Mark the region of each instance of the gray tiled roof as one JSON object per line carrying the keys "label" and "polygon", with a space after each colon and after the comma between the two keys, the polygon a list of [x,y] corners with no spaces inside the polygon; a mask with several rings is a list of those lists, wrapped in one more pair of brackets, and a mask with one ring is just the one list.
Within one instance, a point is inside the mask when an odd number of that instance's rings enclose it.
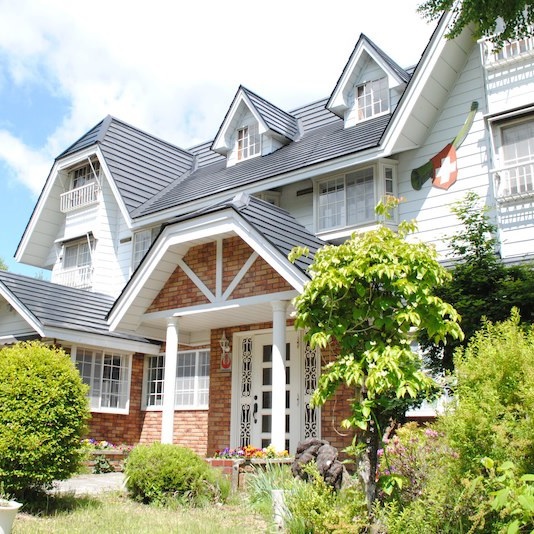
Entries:
{"label": "gray tiled roof", "polygon": [[164,188],[191,170],[194,158],[193,154],[144,132],[115,118],[108,116],[59,156],[61,158],[94,144],[99,144],[113,179],[129,212],[135,209],[148,200]]}
{"label": "gray tiled roof", "polygon": [[105,317],[115,300],[110,296],[56,284],[47,281],[5,271],[0,271],[0,284],[37,319],[42,326],[66,329],[141,341],[148,341],[142,338],[110,332]]}
{"label": "gray tiled roof", "polygon": [[399,77],[402,80],[406,83],[410,80],[410,75],[406,70],[402,68],[388,55],[379,47],[372,41],[363,34],[362,34],[361,38],[365,39],[368,45],[374,49],[377,53],[383,60]]}
{"label": "gray tiled roof", "polygon": [[307,267],[312,263],[315,252],[326,243],[310,232],[293,217],[288,211],[248,194],[242,194],[243,202],[236,201],[236,197],[218,203],[206,208],[175,218],[166,224],[171,225],[195,218],[209,213],[213,213],[224,209],[231,208],[235,210],[271,244],[285,259],[295,246],[307,247],[310,252],[309,256],[300,258],[294,263],[302,272],[307,273]]}
{"label": "gray tiled roof", "polygon": [[384,115],[356,125],[350,128],[344,128],[343,119],[333,120],[325,125],[309,131],[298,141],[289,144],[268,155],[252,158],[233,166],[227,167],[225,161],[202,167],[178,182],[172,184],[134,212],[132,216],[137,217],[170,208],[217,193],[248,185],[264,179],[273,177],[312,165],[377,146],[390,119],[390,115]]}
{"label": "gray tiled roof", "polygon": [[294,140],[298,137],[299,131],[297,119],[293,116],[270,103],[245,87],[240,88],[249,99],[270,130],[280,134],[289,139]]}
{"label": "gray tiled roof", "polygon": [[315,252],[326,243],[311,233],[302,225],[287,211],[257,198],[250,196],[247,204],[240,208],[233,206],[236,210],[286,258],[295,246],[307,247],[311,253],[306,257],[300,257],[294,264],[305,273],[312,262]]}

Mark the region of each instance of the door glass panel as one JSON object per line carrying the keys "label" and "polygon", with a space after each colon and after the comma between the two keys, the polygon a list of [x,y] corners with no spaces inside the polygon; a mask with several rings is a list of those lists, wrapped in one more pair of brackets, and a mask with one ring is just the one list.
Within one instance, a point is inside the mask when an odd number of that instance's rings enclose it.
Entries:
{"label": "door glass panel", "polygon": [[271,415],[262,415],[262,432],[269,433],[271,432],[271,422],[272,418]]}
{"label": "door glass panel", "polygon": [[286,385],[290,385],[290,366],[286,367]]}
{"label": "door glass panel", "polygon": [[269,368],[264,368],[262,372],[263,376],[262,383],[265,386],[271,386],[272,384],[272,370],[269,366]]}
{"label": "door glass panel", "polygon": [[263,362],[266,363],[271,362],[272,360],[272,345],[264,345],[263,348]]}
{"label": "door glass panel", "polygon": [[272,392],[270,391],[264,391],[262,394],[262,408],[267,409],[271,409],[272,407]]}
{"label": "door glass panel", "polygon": [[289,409],[290,407],[290,391],[288,390],[286,390],[286,398],[285,405],[286,409]]}
{"label": "door glass panel", "polygon": [[286,414],[285,421],[285,432],[288,433],[289,433],[290,429],[290,415],[288,414]]}

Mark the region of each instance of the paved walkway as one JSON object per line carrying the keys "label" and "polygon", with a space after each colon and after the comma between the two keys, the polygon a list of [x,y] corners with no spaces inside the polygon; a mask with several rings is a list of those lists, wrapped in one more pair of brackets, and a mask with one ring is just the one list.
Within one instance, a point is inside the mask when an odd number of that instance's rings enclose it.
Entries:
{"label": "paved walkway", "polygon": [[74,493],[78,495],[100,493],[106,491],[125,491],[124,480],[124,473],[120,472],[111,472],[113,473],[95,474],[91,474],[77,475],[65,481],[58,481],[54,483],[54,488],[51,492],[58,493]]}

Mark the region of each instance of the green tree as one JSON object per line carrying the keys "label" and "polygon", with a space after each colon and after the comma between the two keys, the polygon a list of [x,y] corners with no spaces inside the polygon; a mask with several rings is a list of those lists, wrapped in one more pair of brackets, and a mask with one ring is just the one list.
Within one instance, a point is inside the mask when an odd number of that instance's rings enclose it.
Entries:
{"label": "green tree", "polygon": [[0,256],[0,270],[4,270],[7,271],[8,269],[8,267],[4,260]]}
{"label": "green tree", "polygon": [[[369,505],[374,500],[376,492],[377,453],[383,428],[388,421],[435,392],[435,383],[423,372],[420,356],[411,349],[415,331],[422,330],[435,342],[444,341],[449,336],[462,337],[455,309],[434,295],[434,290],[445,282],[450,276],[437,260],[436,250],[427,244],[408,242],[406,236],[416,230],[416,222],[401,222],[396,232],[383,224],[373,231],[357,233],[340,246],[328,245],[317,251],[310,269],[311,279],[294,302],[296,309],[295,327],[303,328],[312,347],[325,347],[334,341],[340,347],[336,359],[323,368],[313,399],[314,405],[323,405],[342,384],[354,390],[355,395],[351,402],[351,416],[343,422],[344,427],[357,429],[354,444],[363,453],[360,466]],[[388,218],[390,210],[399,203],[395,198],[377,206],[377,213]],[[303,253],[303,249],[294,249],[292,259]]]}
{"label": "green tree", "polygon": [[62,350],[49,347],[38,342],[16,343],[0,350],[0,480],[6,492],[24,498],[24,492],[49,486],[53,480],[67,478],[76,472],[83,454],[80,444],[90,414],[86,395],[87,389],[67,354]]}
{"label": "green tree", "polygon": [[456,262],[451,271],[453,277],[436,292],[443,300],[452,304],[461,316],[461,324],[465,337],[463,341],[459,339],[452,340],[446,345],[442,343],[437,344],[425,337],[424,332],[420,334],[420,342],[427,357],[429,366],[437,375],[452,370],[454,352],[458,346],[465,346],[473,335],[481,326],[484,317],[494,322],[506,320],[509,316],[512,308],[517,307],[524,320],[531,322],[534,318],[534,271],[531,264],[515,265],[505,265],[495,253],[497,228],[490,218],[490,207],[482,205],[480,197],[475,192],[468,192],[464,198],[453,206],[452,210],[461,224],[461,229],[449,239],[451,258]]}
{"label": "green tree", "polygon": [[454,15],[446,37],[451,39],[459,35],[465,27],[474,24],[474,39],[487,37],[500,48],[505,41],[518,39],[522,37],[532,36],[532,26],[534,22],[534,0],[427,0],[418,6],[418,10],[426,20],[437,20],[444,12],[451,11]]}

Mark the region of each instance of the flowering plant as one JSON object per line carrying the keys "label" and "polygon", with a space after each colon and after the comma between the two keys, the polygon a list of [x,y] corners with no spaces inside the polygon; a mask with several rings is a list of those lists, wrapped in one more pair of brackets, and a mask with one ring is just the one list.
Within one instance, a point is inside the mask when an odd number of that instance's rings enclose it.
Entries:
{"label": "flowering plant", "polygon": [[288,451],[285,450],[280,452],[275,449],[272,444],[265,448],[257,448],[250,445],[246,445],[248,446],[231,449],[228,447],[222,450],[215,451],[214,457],[218,458],[243,459],[252,459],[254,458],[263,459],[284,458],[289,456]]}
{"label": "flowering plant", "polygon": [[123,452],[130,452],[134,446],[123,444],[116,445],[112,443],[105,440],[96,440],[93,438],[88,438],[81,440],[81,446],[90,450],[119,450]]}

